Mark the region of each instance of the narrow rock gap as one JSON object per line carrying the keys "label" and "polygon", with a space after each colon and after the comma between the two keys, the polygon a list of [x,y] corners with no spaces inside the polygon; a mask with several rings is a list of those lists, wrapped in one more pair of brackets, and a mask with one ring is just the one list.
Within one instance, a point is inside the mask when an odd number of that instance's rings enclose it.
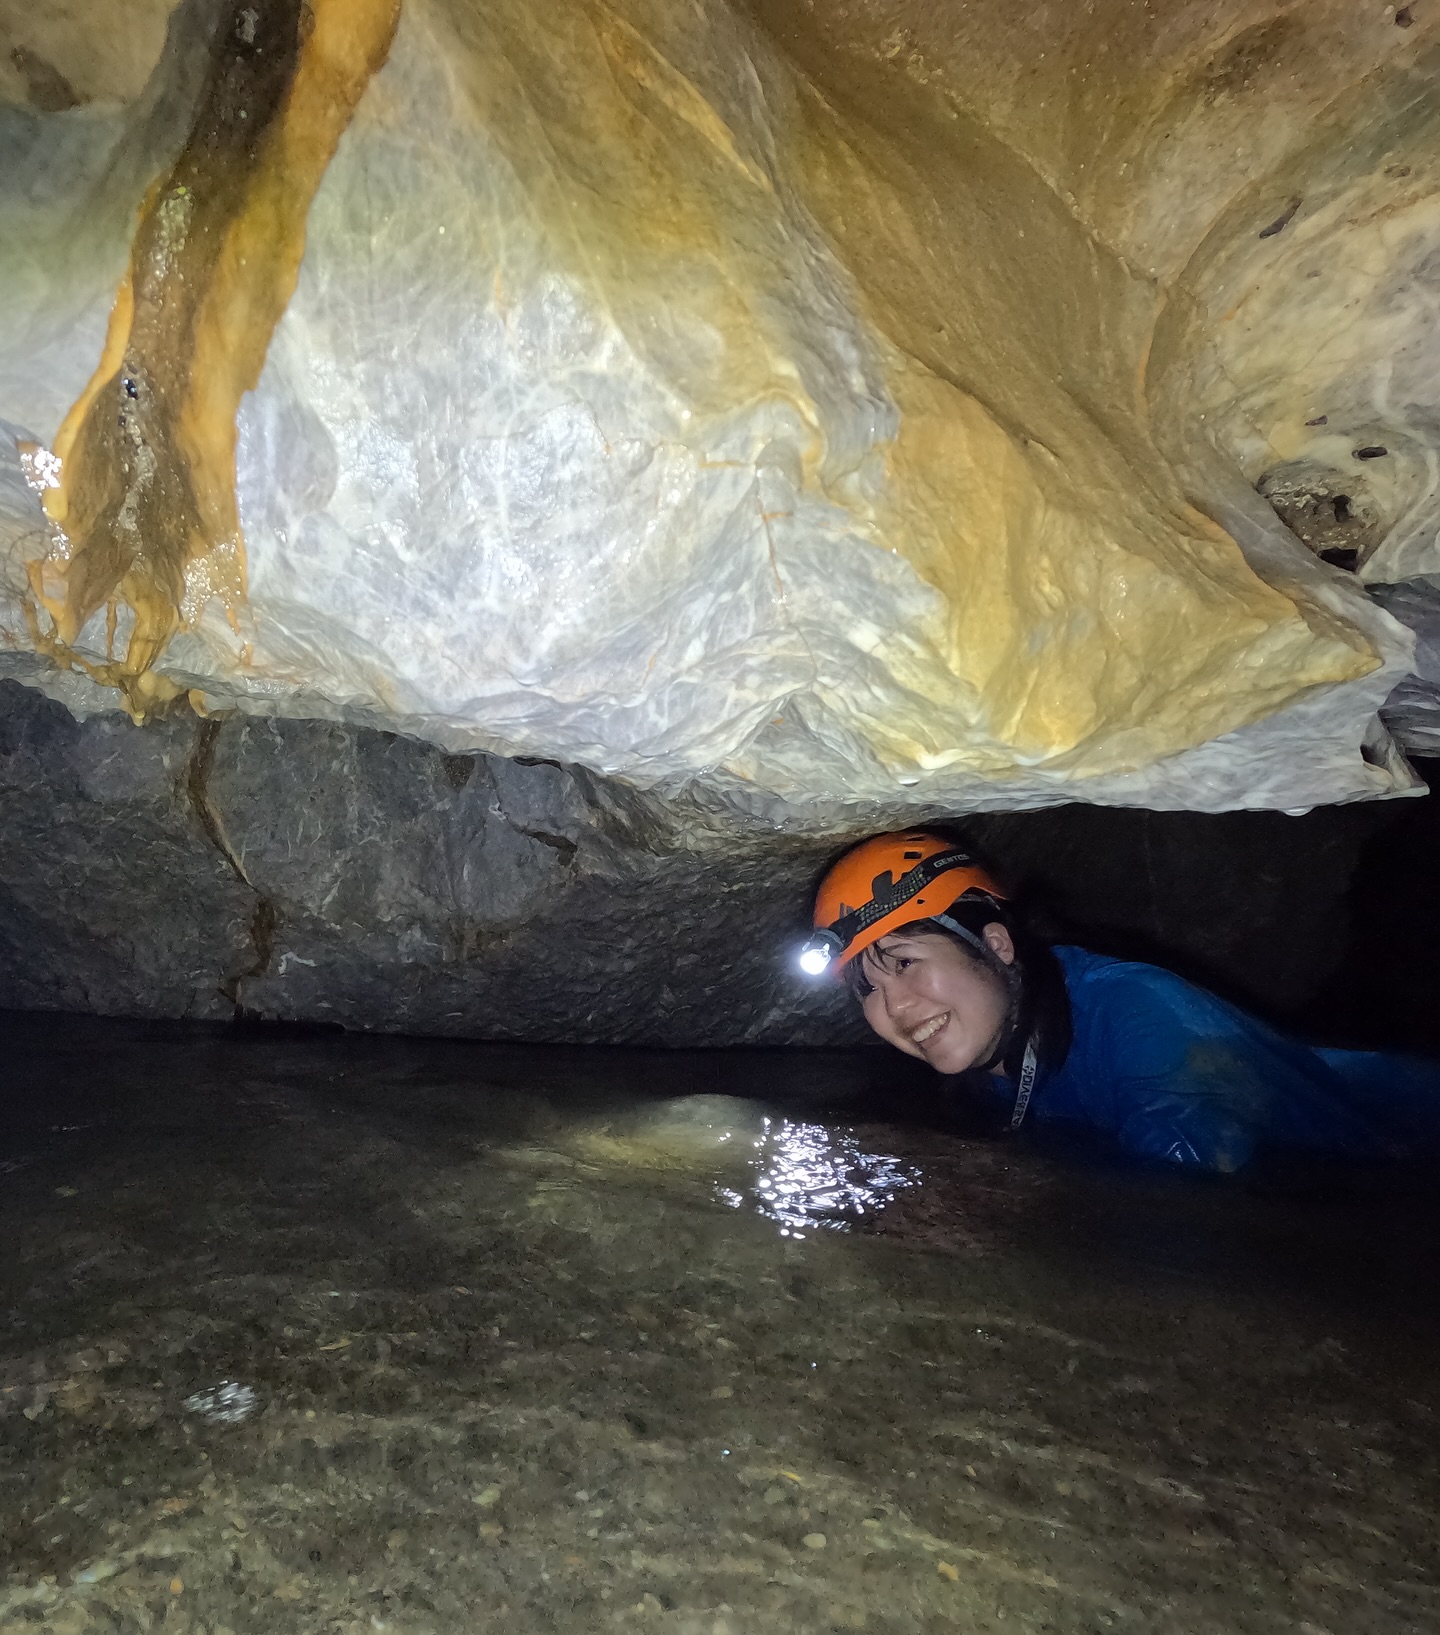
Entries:
{"label": "narrow rock gap", "polygon": [[185,786],[192,809],[211,844],[242,883],[254,890],[243,864],[228,840],[219,814],[209,797],[208,787],[219,737],[224,723],[214,718],[200,721],[194,746],[188,761],[185,774]]}
{"label": "narrow rock gap", "polygon": [[194,745],[186,765],[184,782],[189,803],[209,842],[241,883],[257,895],[247,930],[255,956],[249,965],[221,979],[217,990],[235,1006],[237,1021],[249,1014],[242,1002],[243,985],[249,980],[265,976],[270,971],[281,914],[273,899],[258,890],[226,835],[222,819],[209,795],[209,783],[224,722],[213,718],[200,721]]}

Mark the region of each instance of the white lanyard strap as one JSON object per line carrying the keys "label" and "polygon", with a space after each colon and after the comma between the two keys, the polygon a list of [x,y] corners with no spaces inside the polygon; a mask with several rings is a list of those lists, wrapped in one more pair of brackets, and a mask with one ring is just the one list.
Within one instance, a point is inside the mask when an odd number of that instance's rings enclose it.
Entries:
{"label": "white lanyard strap", "polygon": [[1033,1041],[1027,1042],[1024,1054],[1017,1095],[1010,1124],[1012,1130],[1018,1129],[1025,1118],[1033,1093],[1038,1070],[1038,1061]]}

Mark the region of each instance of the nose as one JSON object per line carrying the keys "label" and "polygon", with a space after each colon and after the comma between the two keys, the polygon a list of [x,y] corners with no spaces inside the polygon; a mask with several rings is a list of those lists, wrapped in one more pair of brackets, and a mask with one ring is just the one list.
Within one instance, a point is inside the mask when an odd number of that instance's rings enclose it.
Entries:
{"label": "nose", "polygon": [[914,1005],[914,995],[910,993],[907,986],[896,974],[887,973],[877,984],[880,988],[887,1015],[893,1020],[900,1022]]}

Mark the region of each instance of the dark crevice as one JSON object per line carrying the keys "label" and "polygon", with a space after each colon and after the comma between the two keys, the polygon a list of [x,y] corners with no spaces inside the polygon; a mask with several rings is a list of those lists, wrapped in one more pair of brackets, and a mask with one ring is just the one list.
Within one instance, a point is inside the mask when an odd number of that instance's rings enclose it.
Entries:
{"label": "dark crevice", "polygon": [[242,883],[254,889],[239,858],[228,841],[219,814],[210,799],[208,789],[215,753],[224,722],[212,718],[201,721],[185,773],[185,785],[190,804],[209,841]]}
{"label": "dark crevice", "polygon": [[1282,214],[1259,232],[1258,237],[1263,239],[1278,235],[1290,222],[1298,211],[1302,202],[1300,198],[1292,199]]}
{"label": "dark crevice", "polygon": [[[153,186],[141,210],[131,254],[132,315],[124,335],[123,362],[107,342],[107,367],[121,366],[90,398],[64,463],[73,551],[67,572],[62,632],[77,629],[122,586],[138,618],[126,662],[144,671],[174,629],[186,562],[234,515],[233,469],[212,471],[190,457],[200,400],[189,377],[204,337],[203,306],[227,271],[226,257],[257,191],[264,190],[271,136],[284,122],[306,33],[304,0],[277,0],[245,7],[231,0],[229,24],[218,34],[194,124],[168,178]],[[230,344],[264,355],[266,305],[249,292],[247,304],[231,299],[234,311],[256,313],[257,335],[231,334]],[[268,260],[256,259],[255,283],[274,278]]]}
{"label": "dark crevice", "polygon": [[262,896],[257,899],[248,930],[254,953],[254,959],[248,967],[231,975],[220,984],[220,992],[236,1006],[236,1020],[248,1019],[253,1013],[247,1012],[241,1001],[242,986],[246,981],[263,977],[268,974],[272,962],[281,917],[275,903],[267,897]]}
{"label": "dark crevice", "polygon": [[441,758],[441,769],[444,777],[450,787],[458,792],[467,786],[474,771],[475,757],[467,755],[444,754]]}
{"label": "dark crevice", "polygon": [[566,837],[543,831],[525,828],[518,828],[518,832],[556,851],[567,865],[572,863],[578,850],[577,844]]}
{"label": "dark crevice", "polygon": [[190,805],[208,840],[241,884],[257,894],[247,930],[254,954],[249,965],[221,980],[217,990],[235,1006],[236,1021],[250,1017],[240,999],[245,982],[267,975],[271,966],[281,916],[274,902],[255,888],[225,832],[223,822],[209,795],[209,782],[223,722],[214,718],[200,721],[195,743],[185,770],[185,785]]}

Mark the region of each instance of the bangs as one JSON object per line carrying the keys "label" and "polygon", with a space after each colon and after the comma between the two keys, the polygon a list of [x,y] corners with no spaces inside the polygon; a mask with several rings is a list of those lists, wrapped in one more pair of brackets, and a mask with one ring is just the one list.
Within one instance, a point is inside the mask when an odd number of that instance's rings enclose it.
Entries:
{"label": "bangs", "polygon": [[947,939],[965,948],[964,941],[945,928],[929,918],[910,922],[887,931],[846,964],[841,974],[847,989],[859,999],[867,997],[874,989],[864,973],[867,962],[884,970],[892,956],[878,945],[890,937],[908,936],[915,937],[924,936]]}

